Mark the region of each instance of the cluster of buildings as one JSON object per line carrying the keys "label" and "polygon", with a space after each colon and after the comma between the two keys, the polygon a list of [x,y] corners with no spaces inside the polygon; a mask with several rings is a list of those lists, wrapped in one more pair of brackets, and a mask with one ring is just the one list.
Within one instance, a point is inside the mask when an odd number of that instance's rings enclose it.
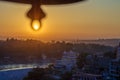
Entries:
{"label": "cluster of buildings", "polygon": [[[71,75],[71,79],[69,80],[120,80],[120,43],[119,45],[116,49],[116,59],[112,59],[104,57],[100,55],[87,55],[85,59],[86,59],[84,66],[81,69],[79,68],[78,67],[76,63],[77,63],[77,60],[78,56],[80,53],[75,52],[71,50],[72,51],[64,51],[63,54],[62,58],[58,60],[57,59],[54,65],[49,68],[51,69],[47,71],[49,71],[49,76],[50,76],[55,80],[62,80],[61,74],[62,75],[63,75],[67,72],[69,72],[73,75]],[[46,63],[46,56],[44,55],[42,55],[44,63]],[[7,79],[2,79],[5,80]]]}
{"label": "cluster of buildings", "polygon": [[80,53],[77,53],[72,51],[66,52],[66,50],[63,54],[62,58],[58,60],[56,60],[56,62],[54,66],[54,68],[59,69],[57,70],[61,70],[61,72],[65,72],[68,71],[72,72],[72,80],[120,80],[120,43],[119,45],[116,49],[116,59],[111,59],[106,57],[93,55],[88,55],[86,58],[86,63],[82,69],[78,69],[76,64],[77,60],[76,60],[79,54]]}
{"label": "cluster of buildings", "polygon": [[117,52],[116,50],[117,55],[116,59],[112,60],[110,64],[109,69],[110,78],[113,80],[120,80],[120,43],[118,47],[117,48]]}
{"label": "cluster of buildings", "polygon": [[120,80],[120,60],[112,60],[109,67],[109,72],[110,80]]}
{"label": "cluster of buildings", "polygon": [[82,70],[77,70],[73,75],[73,76],[72,80],[120,80],[120,43],[119,45],[116,49],[116,59],[111,59],[99,56],[87,56],[87,63],[83,68]]}

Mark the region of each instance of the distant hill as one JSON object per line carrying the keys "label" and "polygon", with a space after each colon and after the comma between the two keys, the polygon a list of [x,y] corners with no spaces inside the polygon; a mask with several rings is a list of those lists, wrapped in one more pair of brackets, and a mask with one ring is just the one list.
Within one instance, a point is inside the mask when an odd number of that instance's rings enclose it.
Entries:
{"label": "distant hill", "polygon": [[[47,56],[47,58],[56,58],[58,59],[62,57],[62,53],[65,51],[69,51],[72,50],[79,53],[89,53],[93,54],[100,53],[98,54],[102,53],[101,54],[109,51],[113,51],[114,49],[113,47],[109,46],[105,46],[106,43],[110,41],[109,40],[103,43],[103,41],[101,40],[96,40],[92,41],[88,40],[84,41],[85,40],[81,41],[83,40],[79,41],[77,41],[77,44],[74,44],[63,41],[53,41],[45,43],[38,40],[19,40],[12,38],[10,39],[6,39],[6,41],[0,41],[0,64],[19,63],[33,63],[37,61],[39,63],[43,58],[42,56],[43,54]],[[101,43],[105,45],[100,45],[97,43]],[[91,43],[89,44],[82,44],[84,43]],[[96,42],[96,44],[92,44],[94,43]],[[116,45],[118,44],[117,42]]]}
{"label": "distant hill", "polygon": [[120,44],[120,39],[100,39],[96,40],[79,40],[71,41],[75,43],[80,43],[93,44],[98,44],[108,46],[112,46],[113,47],[118,46],[119,42]]}

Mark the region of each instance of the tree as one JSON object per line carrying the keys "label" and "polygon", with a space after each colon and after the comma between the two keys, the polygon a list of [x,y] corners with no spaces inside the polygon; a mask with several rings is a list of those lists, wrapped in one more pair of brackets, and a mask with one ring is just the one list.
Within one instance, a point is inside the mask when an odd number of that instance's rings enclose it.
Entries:
{"label": "tree", "polygon": [[66,72],[66,73],[62,75],[62,80],[71,80],[72,76],[72,72]]}
{"label": "tree", "polygon": [[86,62],[86,56],[90,54],[88,53],[81,53],[77,58],[77,63],[76,63],[78,67],[78,68],[82,68]]}
{"label": "tree", "polygon": [[106,52],[102,55],[105,57],[112,58],[110,59],[115,59],[116,57],[116,53],[112,52]]}
{"label": "tree", "polygon": [[43,68],[35,68],[30,72],[27,74],[29,75],[22,80],[43,80],[43,78],[45,74],[45,72]]}

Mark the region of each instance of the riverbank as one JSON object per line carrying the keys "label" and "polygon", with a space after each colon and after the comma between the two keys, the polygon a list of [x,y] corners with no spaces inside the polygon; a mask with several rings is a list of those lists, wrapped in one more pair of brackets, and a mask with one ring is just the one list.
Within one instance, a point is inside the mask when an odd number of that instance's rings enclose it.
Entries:
{"label": "riverbank", "polygon": [[0,70],[0,80],[23,80],[24,77],[27,76],[28,72],[30,72],[32,69],[37,67],[44,68],[48,67],[49,63],[47,64],[40,65],[36,64],[28,64],[30,65],[26,64],[20,64],[14,65],[16,64],[12,65],[4,65],[0,66],[1,67],[3,68]]}

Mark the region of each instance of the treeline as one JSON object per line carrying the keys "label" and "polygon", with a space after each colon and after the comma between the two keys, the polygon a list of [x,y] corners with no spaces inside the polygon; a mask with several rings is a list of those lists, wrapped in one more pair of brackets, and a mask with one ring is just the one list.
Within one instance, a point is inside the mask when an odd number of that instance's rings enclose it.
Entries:
{"label": "treeline", "polygon": [[39,60],[43,58],[42,57],[43,54],[47,56],[47,58],[61,58],[62,54],[64,51],[68,51],[72,50],[79,53],[87,52],[88,53],[96,53],[100,52],[99,53],[111,51],[113,50],[113,47],[107,46],[96,44],[86,44],[82,43],[76,44],[70,43],[63,41],[51,41],[46,43],[36,40],[22,40],[12,39],[8,39],[5,41],[0,41],[0,62],[5,62],[4,60],[10,59],[11,60],[7,62],[11,62],[10,61],[15,63],[20,62],[24,62],[30,60],[28,61],[33,60],[31,61],[35,60]]}

